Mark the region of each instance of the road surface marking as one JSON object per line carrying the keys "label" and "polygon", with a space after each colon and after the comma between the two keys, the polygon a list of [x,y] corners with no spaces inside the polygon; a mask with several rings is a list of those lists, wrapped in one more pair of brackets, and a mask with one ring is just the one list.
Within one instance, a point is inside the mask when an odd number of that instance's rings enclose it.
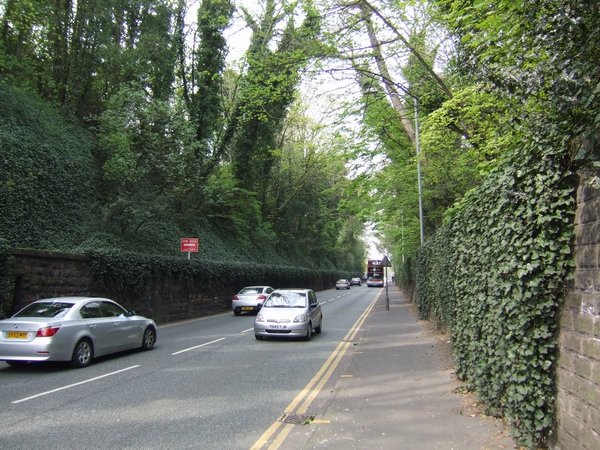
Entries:
{"label": "road surface marking", "polygon": [[223,340],[227,338],[224,337],[223,338],[217,339],[210,342],[209,342],[195,346],[183,350],[177,351],[179,352],[172,353],[172,355],[176,355],[195,349],[212,344]]}
{"label": "road surface marking", "polygon": [[[328,380],[351,344],[359,330],[381,295],[381,290],[358,319],[321,368],[313,378],[300,393],[288,406],[285,410],[285,414],[301,414],[305,413],[314,399]],[[274,422],[268,429],[255,443],[250,450],[260,450],[279,430],[283,422]],[[294,425],[286,424],[269,446],[267,450],[277,450]]]}
{"label": "road surface marking", "polygon": [[135,368],[139,367],[139,365],[135,365],[127,368],[96,377],[76,383],[48,391],[37,394],[29,397],[14,401],[11,403],[16,404],[21,403],[29,400],[43,396],[63,390],[78,386],[84,384],[94,381],[126,371]]}

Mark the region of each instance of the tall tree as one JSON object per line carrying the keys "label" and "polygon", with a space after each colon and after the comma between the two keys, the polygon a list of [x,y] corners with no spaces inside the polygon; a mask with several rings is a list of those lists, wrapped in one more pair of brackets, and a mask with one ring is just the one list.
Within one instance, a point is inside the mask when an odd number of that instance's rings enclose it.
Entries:
{"label": "tall tree", "polygon": [[186,92],[192,92],[190,102],[190,115],[196,131],[197,142],[196,157],[204,160],[205,168],[203,172],[205,176],[218,163],[222,154],[216,146],[217,133],[221,131],[224,122],[223,103],[223,94],[222,90],[227,46],[223,32],[229,23],[234,9],[233,3],[228,0],[203,0],[199,7],[197,24],[199,44],[195,51],[192,72],[194,86]]}
{"label": "tall tree", "polygon": [[[233,172],[241,188],[258,193],[258,200],[261,205],[265,204],[269,175],[275,159],[276,139],[289,108],[295,98],[302,68],[307,64],[311,54],[311,44],[319,30],[319,17],[316,10],[308,4],[305,13],[305,18],[300,26],[296,26],[293,8],[279,4],[274,0],[266,0],[263,16],[255,20],[246,10],[245,18],[252,30],[252,38],[246,56],[248,68],[242,83],[234,112],[226,126],[226,131],[220,145],[229,149],[232,156]],[[278,27],[282,21],[286,21],[282,30]],[[265,209],[261,206],[264,215]]]}

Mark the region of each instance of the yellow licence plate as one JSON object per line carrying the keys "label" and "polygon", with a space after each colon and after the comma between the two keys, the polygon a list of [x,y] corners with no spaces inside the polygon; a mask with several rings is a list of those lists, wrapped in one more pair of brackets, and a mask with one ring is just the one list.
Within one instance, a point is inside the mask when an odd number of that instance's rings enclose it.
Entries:
{"label": "yellow licence plate", "polygon": [[252,310],[255,308],[251,307],[242,307],[242,310]]}
{"label": "yellow licence plate", "polygon": [[14,338],[19,339],[25,339],[28,337],[28,333],[26,332],[8,332],[7,334],[7,338],[12,339]]}

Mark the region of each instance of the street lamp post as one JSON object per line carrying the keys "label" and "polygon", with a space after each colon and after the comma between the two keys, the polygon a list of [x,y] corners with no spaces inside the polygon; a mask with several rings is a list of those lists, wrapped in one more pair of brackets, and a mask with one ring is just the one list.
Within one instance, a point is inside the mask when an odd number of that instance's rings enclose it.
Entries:
{"label": "street lamp post", "polygon": [[388,284],[387,267],[391,266],[389,258],[385,254],[381,262],[381,265],[385,268],[384,281],[386,292],[386,310],[389,310],[389,303]]}
{"label": "street lamp post", "polygon": [[417,160],[418,180],[419,204],[420,231],[421,246],[424,244],[424,231],[423,208],[422,190],[421,173],[420,152],[419,129],[419,119],[418,121],[419,113],[419,103],[417,97],[413,97],[414,98],[415,112],[415,139]]}

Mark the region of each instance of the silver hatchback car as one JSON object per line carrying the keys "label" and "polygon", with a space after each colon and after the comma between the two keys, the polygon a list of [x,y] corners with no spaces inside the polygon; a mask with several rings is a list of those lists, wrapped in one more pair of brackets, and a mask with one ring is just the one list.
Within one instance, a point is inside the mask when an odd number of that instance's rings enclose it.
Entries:
{"label": "silver hatchback car", "polygon": [[254,324],[254,331],[256,339],[261,339],[267,337],[298,337],[307,340],[311,339],[313,332],[321,333],[323,319],[321,306],[314,291],[307,289],[276,289],[266,300],[257,315]]}

